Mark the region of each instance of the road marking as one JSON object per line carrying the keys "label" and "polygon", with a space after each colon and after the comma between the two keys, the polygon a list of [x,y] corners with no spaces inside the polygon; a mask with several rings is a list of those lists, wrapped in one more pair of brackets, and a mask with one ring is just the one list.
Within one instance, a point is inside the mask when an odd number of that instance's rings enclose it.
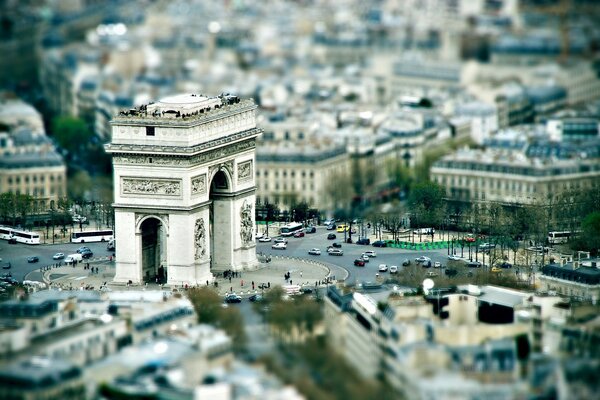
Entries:
{"label": "road marking", "polygon": [[72,280],[81,280],[87,278],[87,276],[81,276],[79,277],[70,277],[67,279]]}

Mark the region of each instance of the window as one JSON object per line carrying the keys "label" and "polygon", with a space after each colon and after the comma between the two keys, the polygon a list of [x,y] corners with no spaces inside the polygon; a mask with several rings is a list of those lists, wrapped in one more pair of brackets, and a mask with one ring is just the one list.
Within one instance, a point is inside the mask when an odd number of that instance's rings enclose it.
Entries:
{"label": "window", "polygon": [[146,129],[146,136],[155,136],[155,127],[151,126],[147,126]]}

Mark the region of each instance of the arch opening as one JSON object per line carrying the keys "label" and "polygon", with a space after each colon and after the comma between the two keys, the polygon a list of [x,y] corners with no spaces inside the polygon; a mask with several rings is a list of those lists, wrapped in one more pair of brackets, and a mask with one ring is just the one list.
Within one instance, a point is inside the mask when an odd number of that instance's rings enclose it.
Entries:
{"label": "arch opening", "polygon": [[165,228],[161,220],[154,217],[150,217],[143,221],[140,226],[141,242],[141,250],[142,280],[146,282],[167,283],[166,249],[166,235]]}

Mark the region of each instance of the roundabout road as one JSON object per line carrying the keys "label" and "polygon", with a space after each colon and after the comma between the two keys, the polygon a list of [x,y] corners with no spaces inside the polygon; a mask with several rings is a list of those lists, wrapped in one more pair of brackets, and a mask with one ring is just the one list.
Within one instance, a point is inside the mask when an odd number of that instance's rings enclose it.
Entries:
{"label": "roundabout road", "polygon": [[[315,259],[336,265],[348,271],[348,282],[374,281],[380,264],[386,264],[387,266],[396,265],[401,269],[403,260],[409,259],[413,265],[415,258],[424,255],[432,259],[432,263],[439,261],[445,266],[448,262],[447,249],[417,251],[392,248],[377,248],[370,245],[342,244],[343,256],[331,256],[326,253],[327,246],[335,242],[342,243],[344,239],[344,234],[326,230],[325,226],[319,226],[315,234],[307,234],[302,238],[288,237],[288,245],[286,250],[272,249],[273,241],[264,243],[257,241],[257,251],[267,254],[302,258],[307,259]],[[352,264],[366,250],[372,250],[376,252],[376,257],[371,259],[364,267],[357,267]],[[321,255],[317,256],[307,254],[312,247],[321,249]],[[327,235],[333,232],[337,235],[336,240],[327,240]],[[270,236],[274,239],[278,228],[270,228]],[[381,276],[387,276],[390,272],[384,272]]]}
{"label": "roundabout road", "polygon": [[[4,268],[10,261],[11,269],[0,269],[0,274],[10,272],[15,279],[22,281],[26,275],[33,271],[39,271],[40,267],[51,265],[63,260],[53,260],[52,256],[56,253],[61,252],[67,255],[75,253],[78,248],[82,246],[86,246],[90,248],[94,255],[90,261],[96,258],[106,258],[114,253],[106,250],[106,242],[88,243],[79,244],[74,243],[28,245],[19,243],[10,245],[6,240],[0,240],[0,257],[2,260],[1,264]],[[39,256],[39,262],[35,263],[28,263],[27,258],[31,256]]]}

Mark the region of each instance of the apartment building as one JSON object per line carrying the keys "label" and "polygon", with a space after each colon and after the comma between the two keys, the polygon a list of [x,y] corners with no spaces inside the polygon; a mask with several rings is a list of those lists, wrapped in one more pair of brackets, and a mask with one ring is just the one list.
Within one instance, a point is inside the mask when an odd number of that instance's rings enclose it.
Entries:
{"label": "apartment building", "polygon": [[62,157],[57,151],[52,141],[45,134],[41,116],[29,105],[19,100],[5,98],[0,101],[0,193],[8,192],[18,194],[27,194],[34,197],[34,210],[38,212],[44,212],[55,202],[60,198],[66,196],[66,165]]}
{"label": "apartment building", "polygon": [[446,188],[447,198],[457,201],[490,201],[508,204],[545,204],[557,200],[560,194],[566,190],[592,188],[600,186],[600,164],[597,160],[600,156],[597,139],[581,141],[576,143],[548,140],[553,136],[547,134],[544,128],[522,126],[509,131],[504,131],[487,141],[484,149],[461,149],[440,159],[431,167],[431,179]]}

